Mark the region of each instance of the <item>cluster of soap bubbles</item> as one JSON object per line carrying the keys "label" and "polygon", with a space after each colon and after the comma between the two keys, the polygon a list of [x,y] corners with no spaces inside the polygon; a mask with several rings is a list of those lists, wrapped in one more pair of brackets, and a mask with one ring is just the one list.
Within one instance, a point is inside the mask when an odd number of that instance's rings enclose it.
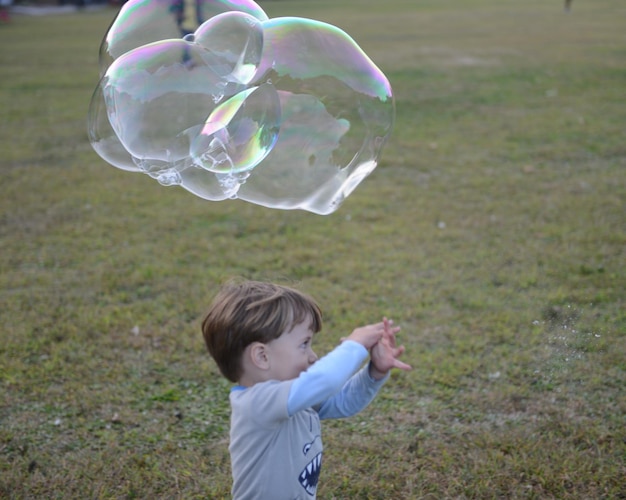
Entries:
{"label": "cluster of soap bubbles", "polygon": [[393,124],[395,111],[391,87],[385,76],[348,34],[334,26],[306,18],[287,17],[270,19],[253,0],[131,0],[126,2],[106,33],[100,49],[100,79],[89,108],[88,131],[92,146],[105,161],[123,170],[146,173],[163,185],[177,185],[202,198],[215,201],[236,198],[272,208],[303,209],[320,214],[331,214],[376,166]]}

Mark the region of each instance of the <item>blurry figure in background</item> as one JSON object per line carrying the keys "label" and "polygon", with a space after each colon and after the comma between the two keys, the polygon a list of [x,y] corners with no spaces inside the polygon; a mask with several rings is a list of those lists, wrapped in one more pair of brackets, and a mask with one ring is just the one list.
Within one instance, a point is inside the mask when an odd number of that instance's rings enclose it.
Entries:
{"label": "blurry figure in background", "polygon": [[13,2],[13,0],[0,0],[0,22],[5,23],[9,23],[10,21],[10,8]]}
{"label": "blurry figure in background", "polygon": [[183,35],[186,34],[182,27],[184,19],[184,15],[185,1],[183,0],[173,0],[169,10],[173,15],[180,30]]}
{"label": "blurry figure in background", "polygon": [[[170,8],[170,12],[174,15],[182,37],[186,35],[194,32],[196,28],[202,24],[204,20],[202,18],[201,13],[200,2],[197,0],[172,0]],[[189,12],[193,9],[193,13]]]}
{"label": "blurry figure in background", "polygon": [[63,6],[68,4],[73,5],[80,9],[84,8],[86,5],[86,0],[59,0],[58,3],[59,5]]}
{"label": "blurry figure in background", "polygon": [[571,5],[573,0],[565,0],[564,8],[565,12],[569,13],[571,10]]}

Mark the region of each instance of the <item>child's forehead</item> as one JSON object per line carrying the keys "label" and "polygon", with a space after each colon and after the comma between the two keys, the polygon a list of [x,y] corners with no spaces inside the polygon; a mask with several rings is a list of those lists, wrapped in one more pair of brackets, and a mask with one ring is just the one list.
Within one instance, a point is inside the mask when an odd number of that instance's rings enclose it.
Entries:
{"label": "child's forehead", "polygon": [[311,316],[308,314],[302,319],[293,321],[290,326],[285,333],[292,334],[303,335],[315,335],[312,327],[313,323]]}

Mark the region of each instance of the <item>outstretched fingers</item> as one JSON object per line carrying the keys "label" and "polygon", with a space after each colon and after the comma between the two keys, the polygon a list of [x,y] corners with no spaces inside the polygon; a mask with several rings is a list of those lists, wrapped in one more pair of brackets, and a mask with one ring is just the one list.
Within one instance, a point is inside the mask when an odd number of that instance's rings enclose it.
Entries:
{"label": "outstretched fingers", "polygon": [[400,359],[395,358],[394,361],[394,368],[397,368],[405,371],[409,371],[412,370],[412,366],[399,360]]}
{"label": "outstretched fingers", "polygon": [[398,357],[402,355],[405,351],[405,346],[396,346],[396,338],[395,334],[400,331],[400,327],[393,327],[393,320],[388,319],[387,317],[383,317],[384,333],[383,339],[380,340],[388,347],[389,353],[393,359],[392,367],[407,371],[413,369],[410,365],[399,360]]}

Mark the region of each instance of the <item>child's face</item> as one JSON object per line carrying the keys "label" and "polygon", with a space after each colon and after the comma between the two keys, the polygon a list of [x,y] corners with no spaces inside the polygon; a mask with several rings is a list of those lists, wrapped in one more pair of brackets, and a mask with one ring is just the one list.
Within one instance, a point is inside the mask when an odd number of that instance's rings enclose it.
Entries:
{"label": "child's face", "polygon": [[318,358],[312,349],[313,332],[309,328],[309,319],[296,325],[289,331],[285,332],[279,337],[266,344],[270,360],[270,379],[282,381],[294,379],[316,362]]}

